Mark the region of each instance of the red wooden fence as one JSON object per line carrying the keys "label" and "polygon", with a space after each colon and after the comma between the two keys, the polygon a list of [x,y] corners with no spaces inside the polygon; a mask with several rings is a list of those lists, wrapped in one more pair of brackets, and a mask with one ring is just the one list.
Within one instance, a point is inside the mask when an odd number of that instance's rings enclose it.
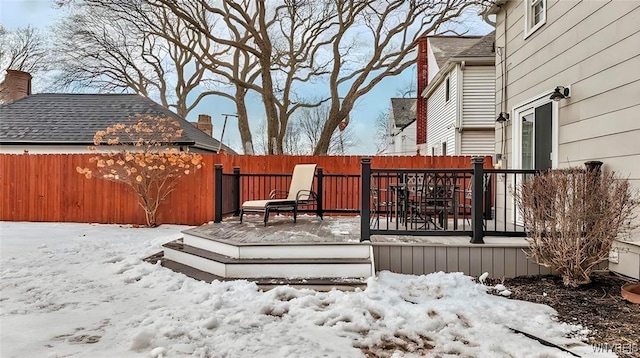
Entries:
{"label": "red wooden fence", "polygon": [[[145,224],[145,216],[137,201],[137,197],[129,192],[124,185],[97,179],[87,179],[76,171],[77,166],[86,166],[92,154],[10,155],[0,153],[0,221],[15,221],[83,222]],[[291,173],[297,163],[316,163],[328,174],[359,174],[361,156],[252,156],[216,155],[204,155],[204,168],[194,175],[185,176],[175,190],[160,207],[159,222],[192,225],[199,225],[214,219],[214,164],[223,164],[225,173],[231,173],[234,166],[240,167],[242,173]],[[372,157],[372,168],[471,168],[471,157],[435,157],[419,156],[385,157]],[[345,190],[325,188],[324,197],[343,195]],[[485,159],[486,166],[491,167],[491,159]],[[357,187],[349,190],[357,192]]]}

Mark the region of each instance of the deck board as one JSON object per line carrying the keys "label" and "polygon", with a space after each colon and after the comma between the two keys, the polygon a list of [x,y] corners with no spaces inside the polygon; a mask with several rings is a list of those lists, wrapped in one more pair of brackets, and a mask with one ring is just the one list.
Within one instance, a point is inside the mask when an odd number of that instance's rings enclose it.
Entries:
{"label": "deck board", "polygon": [[537,275],[547,270],[528,260],[525,253],[528,247],[526,237],[484,236],[484,244],[470,244],[471,238],[463,233],[459,236],[425,236],[375,235],[371,237],[371,242],[360,243],[360,218],[352,216],[342,217],[327,217],[323,220],[315,216],[302,215],[295,224],[290,216],[277,216],[270,219],[267,226],[263,226],[262,217],[249,215],[242,224],[237,218],[231,218],[219,223],[212,223],[183,231],[184,233],[241,247],[246,246],[311,245],[372,245],[376,271],[387,270],[409,274],[425,274],[439,271],[460,272],[474,276],[487,272],[494,278],[528,275]]}
{"label": "deck board", "polygon": [[[267,226],[264,226],[261,217],[257,215],[245,215],[245,220],[241,224],[238,218],[231,218],[219,223],[212,223],[186,230],[184,233],[230,243],[241,246],[255,244],[333,244],[340,243],[351,244],[360,242],[360,218],[351,216],[345,217],[326,217],[322,220],[316,216],[302,215],[295,224],[290,216],[277,216],[270,219]],[[407,244],[435,246],[439,245],[463,247],[477,247],[477,244],[470,244],[470,237],[462,234],[458,236],[419,236],[397,235],[371,235],[371,243]],[[523,248],[527,246],[525,238],[518,237],[484,236],[485,247],[518,247]]]}

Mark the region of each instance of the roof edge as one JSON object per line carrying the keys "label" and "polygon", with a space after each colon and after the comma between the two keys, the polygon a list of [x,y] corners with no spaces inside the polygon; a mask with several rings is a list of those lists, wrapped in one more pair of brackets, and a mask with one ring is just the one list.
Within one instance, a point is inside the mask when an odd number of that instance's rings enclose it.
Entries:
{"label": "roof edge", "polygon": [[478,66],[486,65],[487,66],[495,65],[495,57],[463,57],[459,58],[452,58],[446,62],[444,67],[436,74],[433,79],[422,92],[421,95],[423,98],[427,98],[435,89],[446,77],[445,73],[449,72],[459,64],[465,61],[465,65]]}
{"label": "roof edge", "polygon": [[444,79],[449,72],[458,64],[457,62],[447,61],[441,70],[440,69],[436,75],[423,91],[420,95],[424,98],[427,98]]}
{"label": "roof edge", "polygon": [[[45,141],[29,140],[20,141],[15,139],[10,141],[0,140],[0,145],[22,145],[26,144],[37,145],[80,145],[95,146],[94,142],[69,141],[49,141],[43,140]],[[195,141],[179,141],[174,143],[177,145],[187,145],[192,146],[196,148]]]}
{"label": "roof edge", "polygon": [[497,14],[502,8],[502,6],[506,4],[508,0],[494,0],[491,6],[487,7],[484,13],[489,14]]}

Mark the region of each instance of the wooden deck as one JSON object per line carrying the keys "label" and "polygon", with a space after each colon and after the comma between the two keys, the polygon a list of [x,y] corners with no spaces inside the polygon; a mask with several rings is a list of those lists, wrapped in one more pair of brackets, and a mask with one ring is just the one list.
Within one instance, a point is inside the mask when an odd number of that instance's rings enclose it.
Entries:
{"label": "wooden deck", "polygon": [[246,215],[242,224],[238,218],[230,218],[220,223],[212,223],[184,231],[184,233],[199,236],[207,236],[216,240],[240,246],[258,244],[267,245],[325,243],[339,244],[360,243],[359,217],[327,217],[323,220],[316,216],[306,215],[299,216],[296,224],[290,216],[277,216],[270,218],[268,225],[264,226],[261,215]]}
{"label": "wooden deck", "polygon": [[[230,218],[220,223],[212,223],[184,231],[185,235],[195,236],[237,247],[241,249],[251,247],[254,252],[262,247],[265,253],[269,248],[280,246],[291,252],[298,246],[300,252],[322,255],[327,259],[326,252],[321,253],[322,247],[330,246],[333,253],[339,245],[351,245],[355,246],[371,245],[375,271],[389,270],[395,272],[409,274],[426,274],[439,271],[452,272],[463,272],[469,275],[478,276],[485,272],[494,278],[551,274],[551,270],[533,263],[526,257],[527,241],[522,237],[484,237],[485,244],[471,244],[469,236],[463,233],[459,236],[423,236],[375,235],[371,237],[371,242],[360,243],[360,217],[327,217],[322,221],[317,216],[306,215],[300,216],[295,224],[290,216],[274,216],[265,228],[260,215],[245,217],[243,224],[236,218]],[[314,258],[308,257],[309,264],[314,262]]]}
{"label": "wooden deck", "polygon": [[[299,216],[295,224],[290,216],[277,216],[270,219],[266,227],[262,221],[262,216],[256,215],[246,215],[242,224],[234,217],[227,219],[220,223],[212,223],[186,230],[184,233],[215,238],[215,240],[240,246],[257,244],[266,245],[288,245],[316,243],[321,244],[347,244],[360,242],[360,218],[355,216],[334,216],[326,217],[322,220],[316,216],[306,215]],[[474,247],[479,245],[469,243],[471,237],[463,233],[459,236],[444,235],[440,236],[381,235],[371,235],[372,244],[392,243],[421,244],[451,246]],[[526,247],[526,239],[522,237],[484,236],[484,247]],[[380,221],[381,226],[387,225],[384,221]],[[389,224],[392,228],[395,222]],[[458,228],[463,228],[462,222]],[[469,224],[465,226],[470,229]]]}

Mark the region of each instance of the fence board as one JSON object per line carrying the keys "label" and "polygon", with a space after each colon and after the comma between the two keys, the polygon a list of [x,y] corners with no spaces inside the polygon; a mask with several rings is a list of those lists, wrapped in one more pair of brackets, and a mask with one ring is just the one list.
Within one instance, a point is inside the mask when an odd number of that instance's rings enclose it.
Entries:
{"label": "fence board", "polygon": [[[138,203],[137,196],[128,191],[124,185],[97,179],[87,179],[76,172],[76,167],[88,165],[91,154],[46,154],[42,155],[24,154],[0,154],[0,195],[4,199],[0,205],[0,220],[11,221],[47,221],[146,224],[145,215]],[[204,154],[203,159],[204,167],[194,175],[185,176],[159,209],[159,222],[192,225],[199,225],[214,219],[214,164],[222,164],[225,173],[231,173],[236,165],[244,173],[277,174],[282,173],[291,174],[296,164],[314,163],[323,168],[325,174],[360,175],[360,163],[362,156],[254,156],[218,154]],[[372,168],[434,168],[438,165],[445,165],[449,168],[471,168],[471,157],[438,157],[416,156],[390,157],[372,157]],[[357,178],[345,177],[325,181],[324,200],[325,207],[359,207],[361,181]],[[270,189],[288,189],[290,178],[257,179],[252,186],[244,185],[241,194],[242,198],[266,197]],[[485,159],[485,167],[491,168],[491,158]]]}

